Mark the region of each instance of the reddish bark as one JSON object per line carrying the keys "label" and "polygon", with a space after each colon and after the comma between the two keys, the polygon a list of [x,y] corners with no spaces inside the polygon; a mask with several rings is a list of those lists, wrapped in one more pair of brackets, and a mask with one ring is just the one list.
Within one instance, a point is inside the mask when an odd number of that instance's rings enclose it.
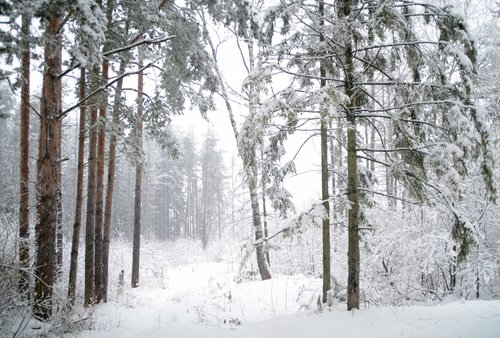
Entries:
{"label": "reddish bark", "polygon": [[[83,187],[84,165],[85,132],[86,114],[85,106],[80,106],[80,107],[80,118],[78,152],[77,177],[76,199],[75,214],[75,218],[73,227],[72,242],[70,266],[68,290],[68,294],[69,300],[72,305],[75,303],[75,297],[77,274],[79,242],[80,240],[81,218],[83,199]],[[85,77],[85,69],[82,67],[80,78],[80,91],[79,95],[81,99],[85,97],[85,88],[86,84]]]}
{"label": "reddish bark", "polygon": [[60,80],[62,45],[60,31],[60,21],[56,16],[49,17],[44,39],[45,43],[44,50],[44,59],[45,65],[43,77],[43,89],[40,108],[40,128],[37,165],[37,190],[38,196],[37,207],[38,221],[35,227],[36,239],[38,249],[35,272],[36,277],[33,310],[34,316],[46,321],[52,315],[52,299],[55,274],[55,235],[57,216],[57,196],[58,188],[57,184],[60,140],[58,136],[61,121],[59,117],[62,112],[61,105],[61,78]]}

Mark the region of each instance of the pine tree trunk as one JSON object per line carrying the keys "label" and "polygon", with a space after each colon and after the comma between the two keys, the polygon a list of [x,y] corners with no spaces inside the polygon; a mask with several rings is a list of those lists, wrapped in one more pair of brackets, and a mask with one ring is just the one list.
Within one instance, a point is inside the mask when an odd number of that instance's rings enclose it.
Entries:
{"label": "pine tree trunk", "polygon": [[[104,195],[105,147],[105,124],[107,112],[107,95],[103,95],[101,98],[99,112],[99,126],[97,146],[97,158],[96,181],[96,193],[95,228],[95,264],[94,262],[95,276],[96,302],[102,302],[104,297],[103,268],[103,245]],[[102,65],[102,82],[107,84],[108,78],[109,63],[105,58]]]}
{"label": "pine tree trunk", "polygon": [[29,289],[29,275],[28,271],[30,266],[29,261],[29,165],[29,136],[30,118],[29,114],[30,86],[30,45],[29,41],[30,31],[31,17],[27,15],[23,15],[22,19],[21,38],[22,58],[21,62],[22,70],[21,104],[20,113],[20,186],[19,219],[19,257],[20,267],[19,286],[21,297],[27,297]]}
{"label": "pine tree trunk", "polygon": [[[350,206],[348,214],[348,270],[347,293],[347,309],[359,308],[360,293],[359,284],[360,261],[359,240],[359,206],[358,183],[357,155],[356,146],[356,122],[354,108],[356,104],[356,100],[354,88],[354,67],[352,55],[352,46],[350,41],[345,47],[344,55],[345,63],[345,93],[351,100],[351,106],[346,109],[348,127],[347,134],[347,158],[348,172],[347,177],[348,199]],[[342,16],[344,19],[350,15],[350,0],[344,0]]]}
{"label": "pine tree trunk", "polygon": [[59,30],[60,22],[58,18],[51,15],[52,8],[48,8],[48,14],[49,18],[44,38],[45,43],[44,50],[44,60],[43,89],[40,108],[40,128],[37,167],[37,209],[38,221],[35,228],[37,247],[37,255],[35,273],[35,290],[33,308],[34,316],[46,321],[52,315],[52,300],[55,275],[55,242],[57,215],[58,150],[62,141],[58,137],[60,121],[59,116],[62,112],[61,101],[61,80],[59,76],[61,69],[62,42]]}
{"label": "pine tree trunk", "polygon": [[[326,107],[322,107],[320,127],[321,151],[321,174],[322,196],[322,203],[324,210],[324,214],[322,224],[322,240],[323,286],[323,303],[327,303],[327,292],[331,289],[330,252],[330,210],[328,184],[329,177],[328,170],[328,120]],[[322,61],[320,61],[320,87],[326,87],[326,70]],[[320,29],[324,28],[324,0],[319,0]],[[322,43],[325,39],[322,30],[320,33],[320,40]]]}
{"label": "pine tree trunk", "polygon": [[[116,164],[116,147],[117,137],[116,133],[112,133],[109,142],[107,189],[106,191],[104,221],[103,238],[103,279],[103,293],[102,298],[105,303],[107,300],[108,282],[109,262],[109,252],[113,202],[113,198]],[[118,127],[120,115],[121,99],[123,84],[123,80],[120,79],[117,83],[115,93],[115,99],[113,109],[113,124],[114,128]],[[122,60],[120,64],[119,75],[124,74],[126,64],[125,60]]]}
{"label": "pine tree trunk", "polygon": [[[133,289],[139,286],[139,270],[140,248],[141,218],[141,197],[142,175],[142,163],[138,162],[136,166],[135,194],[134,217],[133,251],[133,257],[132,272],[131,285]],[[143,125],[142,121],[143,113],[143,105],[142,101],[143,93],[143,74],[142,72],[138,74],[138,99],[137,97],[138,104],[136,128],[137,144],[137,148],[140,153],[142,153],[142,131]],[[143,61],[141,53],[139,51],[139,58],[138,65],[139,69],[143,67]]]}
{"label": "pine tree trunk", "polygon": [[[80,110],[79,129],[78,150],[77,178],[76,193],[75,218],[73,228],[70,265],[68,291],[68,297],[71,305],[74,305],[75,301],[77,274],[81,222],[81,218],[83,199],[83,188],[84,166],[85,131],[86,117],[86,109],[84,105],[80,105]],[[81,71],[79,87],[79,94],[80,100],[84,98],[86,94],[85,69],[81,67]]]}
{"label": "pine tree trunk", "polygon": [[[90,123],[89,123],[91,130],[89,137],[88,162],[87,198],[86,223],[85,254],[85,288],[84,305],[88,306],[94,303],[95,299],[94,263],[95,219],[95,201],[96,179],[96,158],[97,136],[95,130],[95,126],[97,121],[98,109],[95,102],[90,108]],[[93,76],[97,78],[98,74],[95,70]]]}

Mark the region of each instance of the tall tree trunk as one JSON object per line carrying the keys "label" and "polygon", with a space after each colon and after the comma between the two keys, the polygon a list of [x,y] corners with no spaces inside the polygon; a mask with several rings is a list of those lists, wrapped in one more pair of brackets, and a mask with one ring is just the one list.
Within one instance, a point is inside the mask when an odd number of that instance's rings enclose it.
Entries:
{"label": "tall tree trunk", "polygon": [[[322,195],[322,202],[324,210],[324,214],[322,224],[322,238],[323,250],[322,254],[323,272],[323,303],[327,303],[327,294],[331,287],[330,237],[330,209],[328,185],[329,174],[328,173],[328,120],[329,120],[327,107],[322,107],[321,112],[320,132],[321,146],[321,173]],[[323,60],[320,60],[320,85],[322,88],[326,86],[326,71]],[[324,29],[324,0],[319,0],[319,11],[320,19],[319,30]],[[323,32],[320,31],[320,43],[325,40]]]}
{"label": "tall tree trunk", "polygon": [[[349,41],[345,47],[344,55],[345,67],[345,93],[351,100],[351,105],[346,109],[347,121],[348,125],[347,132],[347,156],[348,172],[347,177],[348,199],[350,206],[348,214],[348,270],[347,293],[347,309],[359,308],[359,280],[360,262],[359,239],[359,206],[358,183],[357,155],[356,146],[356,122],[354,109],[356,104],[356,100],[354,86],[354,69],[352,43]],[[350,15],[350,0],[344,0],[341,16],[345,19]]]}
{"label": "tall tree trunk", "polygon": [[[80,112],[79,127],[78,150],[77,179],[76,192],[75,218],[73,228],[70,265],[68,291],[68,297],[71,305],[74,305],[75,301],[77,274],[79,244],[80,240],[81,218],[83,199],[83,187],[84,165],[85,132],[86,116],[86,109],[84,105],[80,105]],[[84,98],[86,94],[85,68],[81,68],[79,88],[79,94],[80,100]]]}
{"label": "tall tree trunk", "polygon": [[[336,184],[339,194],[341,190],[345,183],[344,178],[341,173],[342,173],[344,162],[343,155],[344,157],[344,144],[346,143],[345,136],[343,129],[343,118],[339,117],[337,120],[337,128],[336,132],[337,142],[336,152],[337,160],[337,167],[340,173],[337,176]],[[338,208],[337,214],[342,218],[345,216],[345,204],[341,201]]]}
{"label": "tall tree trunk", "polygon": [[[113,201],[113,195],[115,178],[116,160],[116,148],[117,136],[115,131],[111,135],[109,143],[107,188],[106,192],[104,220],[103,239],[103,296],[103,302],[107,301],[109,263],[109,251],[112,215]],[[115,93],[115,99],[113,109],[113,127],[116,128],[119,123],[122,91],[123,85],[123,81],[121,78],[117,83]],[[125,73],[126,61],[122,60],[120,64],[119,75]]]}
{"label": "tall tree trunk", "polygon": [[[99,116],[99,126],[97,146],[97,157],[96,180],[96,194],[95,227],[95,261],[94,265],[95,273],[94,277],[96,292],[96,302],[101,302],[104,297],[103,268],[103,240],[104,186],[105,150],[105,124],[107,112],[107,95],[103,94],[100,99]],[[109,63],[107,59],[104,59],[102,66],[102,82],[107,84],[108,78]]]}
{"label": "tall tree trunk", "polygon": [[[335,158],[334,131],[332,119],[330,119],[328,128],[329,132],[328,147],[329,148],[330,162],[329,164],[331,173],[330,175],[331,189],[331,196],[336,196],[337,194],[336,190],[335,167],[334,168],[335,162]],[[333,200],[330,207],[331,215],[330,214],[332,223],[336,222],[337,218],[336,211]]]}
{"label": "tall tree trunk", "polygon": [[[141,197],[142,175],[142,164],[140,160],[136,165],[135,193],[134,216],[133,250],[132,274],[131,285],[134,289],[139,286],[139,269],[140,247],[141,219]],[[142,120],[143,116],[143,105],[142,101],[143,97],[143,74],[142,72],[138,74],[138,96],[137,100],[138,104],[136,128],[136,133],[137,148],[142,156],[142,132],[143,124]],[[139,69],[143,67],[143,58],[141,52],[139,52],[139,56],[138,65]]]}
{"label": "tall tree trunk", "polygon": [[[95,201],[96,179],[96,158],[97,136],[95,128],[96,125],[98,112],[97,103],[94,102],[90,108],[90,123],[89,123],[91,130],[89,137],[88,162],[87,200],[86,221],[85,255],[85,288],[84,305],[88,306],[94,303],[95,299],[94,263],[95,220]],[[96,78],[98,77],[98,73],[95,69],[92,75]],[[96,83],[96,81],[91,82]]]}
{"label": "tall tree trunk", "polygon": [[21,62],[22,70],[21,105],[20,114],[20,182],[19,223],[19,257],[20,269],[19,284],[20,292],[23,297],[28,296],[29,286],[29,223],[29,136],[30,118],[29,114],[30,86],[30,41],[29,43],[31,18],[29,15],[23,15],[22,20],[22,36],[21,34],[22,58]]}
{"label": "tall tree trunk", "polygon": [[[263,236],[263,231],[261,222],[260,209],[258,199],[258,170],[256,160],[257,156],[256,149],[256,144],[254,144],[251,149],[247,150],[251,153],[243,155],[245,164],[250,193],[254,228],[256,245],[257,263],[262,280],[266,280],[271,278],[271,275],[268,263],[266,257],[266,251],[265,243],[262,242]],[[251,121],[255,119],[256,107],[258,103],[258,93],[255,86],[251,84],[249,91],[249,120]],[[249,62],[249,72],[252,73],[254,69],[255,58],[254,51],[254,40],[253,33],[250,29],[250,38],[247,43]]]}
{"label": "tall tree trunk", "polygon": [[44,59],[43,90],[40,107],[40,128],[37,167],[37,192],[38,196],[37,207],[38,221],[35,228],[37,247],[37,255],[35,273],[35,297],[33,305],[33,312],[36,317],[45,320],[52,315],[52,300],[55,275],[55,236],[57,217],[57,198],[58,154],[61,140],[57,137],[61,121],[59,117],[62,112],[61,99],[61,80],[59,76],[61,69],[62,42],[60,32],[60,19],[50,14],[53,8],[48,8],[49,19],[44,37],[45,44],[44,49]]}
{"label": "tall tree trunk", "polygon": [[[58,162],[57,189],[57,207],[56,230],[56,272],[57,278],[60,278],[62,273],[63,255],[63,217],[62,194],[62,145],[59,141],[58,158],[60,159]],[[59,124],[58,133],[57,137],[62,141],[62,124],[63,123]]]}

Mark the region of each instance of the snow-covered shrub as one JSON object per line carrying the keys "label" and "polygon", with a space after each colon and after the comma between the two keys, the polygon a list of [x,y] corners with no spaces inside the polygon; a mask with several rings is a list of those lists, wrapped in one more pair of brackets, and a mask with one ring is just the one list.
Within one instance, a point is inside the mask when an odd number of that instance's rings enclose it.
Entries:
{"label": "snow-covered shrub", "polygon": [[12,217],[7,214],[0,214],[0,288],[1,292],[0,301],[0,332],[10,332],[14,335],[18,332],[23,330],[26,323],[24,317],[29,316],[27,295],[21,295],[19,292],[19,279],[20,273],[17,256],[17,234],[15,224],[15,217]]}

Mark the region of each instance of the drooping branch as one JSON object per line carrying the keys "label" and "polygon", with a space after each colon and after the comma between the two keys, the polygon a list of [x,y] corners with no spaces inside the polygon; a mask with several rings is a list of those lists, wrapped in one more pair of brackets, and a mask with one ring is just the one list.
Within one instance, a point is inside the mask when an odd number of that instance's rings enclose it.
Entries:
{"label": "drooping branch", "polygon": [[[146,39],[140,40],[136,38],[132,40],[130,44],[102,53],[104,57],[108,57],[114,54],[130,50],[139,46],[147,44],[147,45],[154,44],[158,44],[175,38],[175,35],[168,36],[155,39]],[[61,73],[58,77],[60,78],[66,75],[76,69],[82,66],[79,62],[68,69]]]}
{"label": "drooping branch", "polygon": [[107,83],[107,84],[96,89],[92,92],[87,95],[87,96],[65,110],[58,116],[59,120],[63,118],[72,111],[91,98],[101,92],[105,90],[121,79],[131,75],[135,75],[141,73],[145,70],[153,65],[163,57],[160,57],[151,62],[146,65],[135,71],[127,72],[115,78],[111,81]]}

